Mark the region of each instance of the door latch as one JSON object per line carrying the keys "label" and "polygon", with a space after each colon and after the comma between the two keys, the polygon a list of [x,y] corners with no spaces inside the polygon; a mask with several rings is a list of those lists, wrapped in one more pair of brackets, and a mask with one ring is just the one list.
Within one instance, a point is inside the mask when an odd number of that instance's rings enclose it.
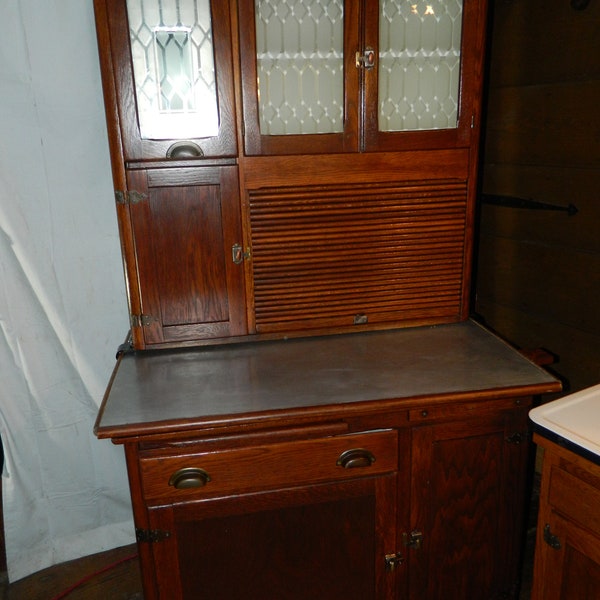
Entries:
{"label": "door latch", "polygon": [[355,55],[355,63],[357,68],[372,69],[375,65],[376,59],[376,55],[374,49],[370,47],[366,47],[364,52],[357,51]]}
{"label": "door latch", "polygon": [[243,263],[243,261],[249,259],[251,255],[249,247],[244,253],[242,245],[237,243],[232,246],[232,259],[233,263],[238,265]]}

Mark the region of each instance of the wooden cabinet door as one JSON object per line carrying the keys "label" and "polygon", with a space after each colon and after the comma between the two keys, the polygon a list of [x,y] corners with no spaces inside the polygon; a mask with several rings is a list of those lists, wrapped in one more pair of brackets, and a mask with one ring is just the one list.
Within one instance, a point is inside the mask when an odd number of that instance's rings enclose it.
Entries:
{"label": "wooden cabinet door", "polygon": [[94,0],[108,124],[113,150],[113,162],[145,160],[172,160],[232,156],[237,154],[233,76],[231,25],[229,2],[219,0]]}
{"label": "wooden cabinet door", "polygon": [[532,598],[536,600],[586,600],[600,597],[600,514],[598,510],[600,503],[600,466],[562,447],[537,436],[534,440],[545,447],[536,542],[533,589]]}
{"label": "wooden cabinet door", "polygon": [[564,518],[560,514],[553,512],[547,522],[543,523],[538,532],[536,548],[536,561],[539,565],[539,573],[537,564],[532,596],[533,600],[589,600],[600,597],[600,538],[571,520]]}
{"label": "wooden cabinet door", "polygon": [[133,306],[138,306],[140,313],[133,316],[132,323],[137,347],[148,347],[191,340],[220,338],[244,334],[246,329],[244,289],[243,252],[234,248],[242,243],[238,195],[237,167],[233,166],[149,169],[128,171],[129,201],[125,207],[120,207],[121,228],[124,236]]}
{"label": "wooden cabinet door", "polygon": [[525,416],[520,412],[520,419],[507,414],[420,427],[413,432],[411,514],[410,528],[422,534],[421,544],[410,550],[409,559],[410,598],[434,600],[513,597],[517,587],[520,543],[523,517],[527,446],[522,435],[526,431]]}
{"label": "wooden cabinet door", "polygon": [[385,600],[395,598],[395,570],[386,569],[386,554],[395,552],[395,475],[382,476],[336,483],[299,487],[211,500],[155,507],[148,510],[151,528],[173,532],[169,537],[153,544],[154,569],[159,599],[172,600],[230,600],[237,597],[246,600],[307,600]]}

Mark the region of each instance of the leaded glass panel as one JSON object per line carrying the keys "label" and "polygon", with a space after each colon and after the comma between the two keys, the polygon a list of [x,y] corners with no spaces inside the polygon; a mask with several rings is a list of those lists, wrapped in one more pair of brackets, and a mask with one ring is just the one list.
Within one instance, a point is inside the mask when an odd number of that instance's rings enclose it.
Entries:
{"label": "leaded glass panel", "polygon": [[338,133],[343,131],[344,74],[343,69],[343,0],[256,0],[255,9],[259,103],[259,118],[261,134],[267,135]]}
{"label": "leaded glass panel", "polygon": [[210,0],[127,0],[127,4],[138,115],[142,139],[168,139],[210,137],[218,135],[219,124],[210,5]]}
{"label": "leaded glass panel", "polygon": [[379,91],[379,131],[422,130],[456,128],[458,120],[462,15],[463,11],[462,0],[380,0]]}

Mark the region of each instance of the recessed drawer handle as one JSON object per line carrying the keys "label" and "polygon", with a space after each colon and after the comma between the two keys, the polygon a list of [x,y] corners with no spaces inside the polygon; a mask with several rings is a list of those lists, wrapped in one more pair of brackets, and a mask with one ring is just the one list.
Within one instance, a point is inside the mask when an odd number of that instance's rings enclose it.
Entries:
{"label": "recessed drawer handle", "polygon": [[336,464],[346,469],[351,468],[356,468],[367,467],[376,461],[375,456],[368,450],[361,448],[355,448],[343,452],[339,457]]}
{"label": "recessed drawer handle", "polygon": [[166,155],[167,158],[180,159],[185,159],[202,157],[204,154],[200,146],[192,141],[181,141],[175,143],[168,148]]}
{"label": "recessed drawer handle", "polygon": [[186,467],[178,470],[172,474],[169,480],[169,485],[173,486],[178,489],[184,489],[204,487],[211,479],[210,475],[204,470],[200,468],[190,467]]}

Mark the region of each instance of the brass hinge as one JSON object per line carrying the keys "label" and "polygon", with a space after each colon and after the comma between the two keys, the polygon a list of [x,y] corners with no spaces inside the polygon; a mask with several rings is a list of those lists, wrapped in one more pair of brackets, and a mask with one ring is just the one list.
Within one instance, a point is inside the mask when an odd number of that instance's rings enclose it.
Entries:
{"label": "brass hinge", "polygon": [[138,542],[145,543],[151,543],[160,542],[170,537],[171,533],[168,531],[160,530],[156,530],[136,528],[136,538]]}
{"label": "brass hinge", "polygon": [[131,327],[136,327],[149,326],[158,319],[150,315],[145,315],[143,314],[139,315],[130,315],[130,323]]}
{"label": "brass hinge", "polygon": [[142,201],[147,200],[148,196],[147,194],[133,190],[131,191],[127,191],[115,190],[115,197],[117,204],[127,205],[132,204],[136,204]]}
{"label": "brass hinge", "polygon": [[400,552],[388,554],[384,557],[387,571],[395,571],[396,567],[402,564],[404,560],[404,558]]}

